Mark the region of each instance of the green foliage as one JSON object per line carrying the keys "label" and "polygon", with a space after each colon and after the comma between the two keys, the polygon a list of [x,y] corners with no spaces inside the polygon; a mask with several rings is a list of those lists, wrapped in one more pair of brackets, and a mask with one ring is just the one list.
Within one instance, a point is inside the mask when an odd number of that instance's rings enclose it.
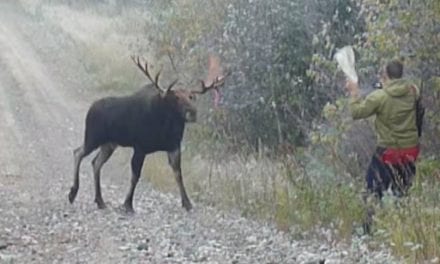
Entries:
{"label": "green foliage", "polygon": [[172,73],[172,75],[176,76],[186,85],[194,85],[194,81],[198,79],[203,79],[206,73],[207,59],[208,52],[212,52],[205,47],[212,46],[221,36],[219,27],[223,24],[224,11],[228,2],[227,0],[217,1],[189,0],[178,1],[176,0],[154,2],[151,12],[152,19],[145,24],[145,31],[150,41],[147,50],[166,65],[165,69]]}
{"label": "green foliage", "polygon": [[386,241],[397,255],[404,257],[409,263],[419,263],[428,260],[433,260],[440,257],[440,221],[440,209],[438,206],[440,199],[438,191],[439,185],[437,182],[435,185],[423,185],[423,194],[419,195],[414,194],[411,198],[399,202],[397,206],[395,202],[388,203],[379,213],[376,218],[376,224],[379,231],[374,235],[377,239]]}
{"label": "green foliage", "polygon": [[[319,73],[310,67],[314,60],[314,51],[324,49],[325,44],[314,41],[322,26],[330,33],[349,24],[348,20],[354,19],[353,14],[346,11],[351,9],[352,1],[310,1],[306,3],[302,1],[297,1],[275,0],[277,1],[237,1],[229,6],[225,23],[222,43],[220,45],[223,55],[230,65],[233,73],[233,79],[228,85],[225,103],[225,107],[230,108],[230,123],[244,124],[247,129],[243,130],[243,126],[231,131],[233,137],[240,138],[239,142],[244,142],[255,146],[260,141],[267,146],[275,146],[286,142],[296,145],[301,145],[305,143],[307,131],[314,119],[320,115],[321,108],[332,96],[329,86],[316,87],[314,79],[319,78]],[[318,20],[314,20],[315,16],[328,20],[335,19],[332,23],[322,25]],[[344,37],[351,33],[357,29],[348,29]],[[340,40],[340,34],[333,38]]]}

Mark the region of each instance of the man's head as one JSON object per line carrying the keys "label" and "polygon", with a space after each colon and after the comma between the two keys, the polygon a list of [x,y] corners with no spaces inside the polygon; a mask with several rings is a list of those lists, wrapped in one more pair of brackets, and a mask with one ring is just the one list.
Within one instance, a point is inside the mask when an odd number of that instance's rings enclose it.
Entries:
{"label": "man's head", "polygon": [[385,68],[387,77],[390,79],[398,79],[402,77],[403,73],[403,65],[401,61],[397,60],[393,60],[389,62],[388,63]]}

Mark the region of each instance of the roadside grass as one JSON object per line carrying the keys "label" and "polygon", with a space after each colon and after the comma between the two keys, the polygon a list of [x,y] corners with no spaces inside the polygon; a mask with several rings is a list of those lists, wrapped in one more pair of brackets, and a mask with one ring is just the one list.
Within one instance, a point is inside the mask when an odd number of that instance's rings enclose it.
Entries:
{"label": "roadside grass", "polygon": [[398,201],[391,198],[384,202],[384,209],[380,211],[376,219],[377,228],[376,237],[387,242],[395,254],[402,257],[409,263],[419,263],[423,262],[434,263],[440,263],[440,161],[432,159],[425,159],[418,163],[418,174],[413,188],[409,197]]}
{"label": "roadside grass", "polygon": [[[297,237],[316,236],[330,243],[339,242],[350,242],[353,237],[362,235],[362,222],[365,211],[361,196],[362,186],[353,182],[335,181],[322,175],[310,175],[296,164],[293,157],[275,160],[257,155],[246,155],[232,154],[216,158],[207,158],[190,148],[184,152],[182,165],[184,181],[189,195],[194,201],[226,210],[236,210],[246,217],[272,222],[281,230],[286,231]],[[434,178],[440,176],[440,164],[433,160],[420,162],[418,176],[410,197],[398,201],[391,197],[384,198],[382,204],[377,206],[374,222],[374,232],[371,236],[371,249],[380,244],[386,244],[391,248],[395,255],[408,263],[419,263],[423,262],[438,263],[440,256],[440,184]],[[149,182],[159,190],[179,195],[172,171],[168,166],[165,154],[156,154],[147,159],[144,172]],[[324,235],[322,230],[330,231]]]}
{"label": "roadside grass", "polygon": [[[359,225],[363,215],[362,204],[355,185],[345,185],[329,180],[324,185],[320,186],[301,172],[299,168],[295,169],[285,163],[267,158],[250,155],[246,156],[237,154],[227,156],[217,160],[205,159],[202,155],[188,151],[184,152],[182,165],[184,181],[190,197],[195,201],[227,210],[238,210],[243,216],[274,222],[281,230],[301,233],[306,232],[313,232],[315,227],[324,227],[336,231],[331,239],[340,240],[350,239],[353,233],[354,224]],[[167,164],[166,154],[155,154],[146,159],[144,173],[146,178],[159,190],[179,195],[172,171]]]}

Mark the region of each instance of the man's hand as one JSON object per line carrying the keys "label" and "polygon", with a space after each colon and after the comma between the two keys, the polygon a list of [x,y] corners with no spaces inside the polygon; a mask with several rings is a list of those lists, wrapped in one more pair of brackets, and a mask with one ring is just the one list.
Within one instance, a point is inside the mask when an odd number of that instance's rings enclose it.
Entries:
{"label": "man's hand", "polygon": [[351,97],[358,97],[359,95],[359,90],[358,83],[353,81],[349,79],[347,79],[346,85],[346,89],[349,93]]}

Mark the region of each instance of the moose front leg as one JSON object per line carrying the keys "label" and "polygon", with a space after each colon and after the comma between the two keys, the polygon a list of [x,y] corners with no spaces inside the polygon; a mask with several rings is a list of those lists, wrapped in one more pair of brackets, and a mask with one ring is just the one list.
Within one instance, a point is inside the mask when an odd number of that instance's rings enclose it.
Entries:
{"label": "moose front leg", "polygon": [[192,210],[192,205],[187,195],[184,185],[181,170],[181,152],[180,147],[174,151],[168,152],[168,155],[169,163],[172,168],[179,188],[181,196],[182,202],[182,206],[188,211]]}
{"label": "moose front leg", "polygon": [[135,189],[139,179],[142,168],[145,155],[144,153],[137,150],[135,150],[131,160],[132,175],[129,193],[128,193],[124,203],[124,205],[126,212],[130,214],[134,213],[133,204],[133,198]]}

